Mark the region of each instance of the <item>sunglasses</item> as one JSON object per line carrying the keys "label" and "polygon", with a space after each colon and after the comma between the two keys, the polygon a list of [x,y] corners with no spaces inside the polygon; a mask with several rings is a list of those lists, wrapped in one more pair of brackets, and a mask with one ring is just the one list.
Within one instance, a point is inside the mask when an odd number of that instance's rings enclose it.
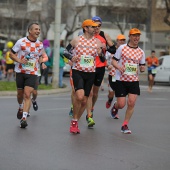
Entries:
{"label": "sunglasses", "polygon": [[97,27],[101,27],[101,23],[100,25],[99,23]]}
{"label": "sunglasses", "polygon": [[97,28],[97,26],[87,26],[88,29],[89,27],[92,28]]}

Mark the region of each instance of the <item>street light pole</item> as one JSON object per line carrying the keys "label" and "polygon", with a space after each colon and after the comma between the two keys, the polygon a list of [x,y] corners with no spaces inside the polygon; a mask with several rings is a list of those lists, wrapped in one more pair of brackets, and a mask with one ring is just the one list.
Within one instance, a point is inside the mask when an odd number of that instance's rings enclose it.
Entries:
{"label": "street light pole", "polygon": [[61,17],[61,4],[62,0],[56,0],[55,3],[55,15],[54,32],[54,46],[53,53],[54,51],[53,60],[53,69],[52,82],[52,86],[53,88],[57,88],[58,87],[59,71],[59,62],[60,52],[59,54],[60,48],[60,33]]}

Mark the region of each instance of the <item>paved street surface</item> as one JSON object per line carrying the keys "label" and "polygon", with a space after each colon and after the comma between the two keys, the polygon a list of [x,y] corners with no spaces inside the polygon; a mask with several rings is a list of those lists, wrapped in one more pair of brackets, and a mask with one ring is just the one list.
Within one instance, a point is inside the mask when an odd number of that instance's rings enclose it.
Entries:
{"label": "paved street surface", "polygon": [[141,95],[137,101],[134,114],[128,127],[132,130],[132,135],[126,135],[121,133],[120,130],[124,115],[125,109],[119,111],[120,119],[116,120],[110,118],[109,110],[105,108],[105,103],[107,96],[106,84],[105,86],[105,91],[99,93],[99,99],[96,104],[94,114],[94,119],[96,123],[95,127],[92,129],[88,129],[85,119],[85,113],[79,122],[81,134],[77,135],[73,135],[69,133],[70,118],[68,115],[70,108],[70,94],[42,95],[38,97],[39,110],[36,113],[31,107],[31,116],[28,120],[28,127],[25,129],[19,129],[19,121],[16,117],[18,106],[15,96],[0,97],[0,170],[88,170],[169,170],[170,164],[170,132],[169,128],[170,112],[170,93],[168,86],[156,86],[151,95],[146,91],[147,87],[145,85],[141,85]]}

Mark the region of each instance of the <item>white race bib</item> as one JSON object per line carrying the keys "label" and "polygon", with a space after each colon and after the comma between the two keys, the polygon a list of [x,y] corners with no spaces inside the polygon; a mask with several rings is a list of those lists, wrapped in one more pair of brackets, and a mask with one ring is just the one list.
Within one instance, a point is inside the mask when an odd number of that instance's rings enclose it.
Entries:
{"label": "white race bib", "polygon": [[93,67],[94,65],[94,57],[93,56],[85,55],[81,55],[80,64],[81,67]]}
{"label": "white race bib", "polygon": [[22,67],[26,70],[34,71],[36,61],[33,59],[29,59],[27,63],[22,65]]}
{"label": "white race bib", "polygon": [[136,75],[137,73],[137,64],[126,63],[125,66],[125,70],[124,74],[129,75]]}
{"label": "white race bib", "polygon": [[157,72],[157,70],[155,69],[153,69],[151,70],[152,74],[156,74]]}

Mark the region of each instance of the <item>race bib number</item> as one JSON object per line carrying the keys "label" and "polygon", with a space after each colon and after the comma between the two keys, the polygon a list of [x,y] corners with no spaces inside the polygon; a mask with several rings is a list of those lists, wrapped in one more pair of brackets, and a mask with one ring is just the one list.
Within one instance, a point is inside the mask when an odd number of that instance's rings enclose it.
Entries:
{"label": "race bib number", "polygon": [[80,63],[81,67],[93,67],[94,65],[94,57],[85,55],[81,55],[81,58]]}
{"label": "race bib number", "polygon": [[157,72],[157,70],[155,69],[153,69],[151,70],[152,74],[156,74]]}
{"label": "race bib number", "polygon": [[34,71],[35,65],[35,60],[33,60],[29,59],[27,63],[22,65],[23,68],[27,70]]}
{"label": "race bib number", "polygon": [[137,71],[137,64],[126,63],[125,66],[125,70],[124,74],[129,75],[136,75]]}
{"label": "race bib number", "polygon": [[116,82],[116,77],[114,76],[112,76],[112,82]]}

